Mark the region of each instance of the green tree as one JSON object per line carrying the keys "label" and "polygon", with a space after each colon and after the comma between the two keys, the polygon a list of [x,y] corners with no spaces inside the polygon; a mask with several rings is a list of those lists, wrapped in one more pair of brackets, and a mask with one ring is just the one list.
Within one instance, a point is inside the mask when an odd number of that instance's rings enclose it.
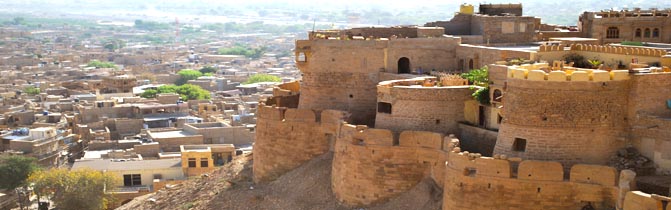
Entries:
{"label": "green tree", "polygon": [[110,51],[114,51],[121,48],[125,47],[126,43],[122,40],[107,40],[103,45],[104,48]]}
{"label": "green tree", "polygon": [[40,89],[36,87],[31,86],[24,88],[24,92],[29,95],[36,95],[40,93]]}
{"label": "green tree", "polygon": [[178,72],[178,73],[180,76],[180,78],[174,83],[177,85],[181,85],[186,84],[188,80],[194,80],[203,75],[200,71],[195,70],[191,69],[183,69]]}
{"label": "green tree", "polygon": [[216,73],[217,69],[211,66],[206,66],[202,68],[199,71],[203,74],[212,73]]}
{"label": "green tree", "polygon": [[36,159],[31,157],[17,156],[0,156],[0,188],[10,190],[12,190],[25,184],[27,179],[30,174],[39,169],[38,165],[36,163]]}
{"label": "green tree", "polygon": [[148,98],[155,98],[157,94],[168,93],[178,93],[183,100],[195,100],[210,99],[211,95],[209,91],[203,89],[199,86],[190,84],[185,84],[180,86],[172,85],[166,85],[159,87],[156,89],[145,90],[141,97]]}
{"label": "green tree", "polygon": [[242,84],[251,84],[261,82],[280,82],[282,81],[281,78],[280,78],[276,76],[265,74],[256,74],[251,76]]}
{"label": "green tree", "polygon": [[91,60],[87,65],[87,67],[104,68],[112,68],[116,69],[118,68],[114,63],[110,62],[105,62],[97,60]]}
{"label": "green tree", "polygon": [[489,86],[488,69],[486,66],[479,69],[473,69],[468,72],[461,74],[461,77],[467,79],[470,83],[474,85],[477,89],[472,95],[474,99],[484,105],[488,105],[490,103],[489,92]]}
{"label": "green tree", "polygon": [[33,190],[38,195],[38,199],[43,196],[48,198],[54,202],[56,207],[60,209],[97,210],[106,208],[113,198],[110,194],[105,192],[115,188],[119,182],[117,178],[110,174],[90,169],[81,169],[70,171],[66,169],[52,169],[44,171],[38,171],[30,175],[28,181],[33,184]]}
{"label": "green tree", "polygon": [[489,83],[488,78],[488,69],[486,66],[479,69],[473,69],[468,72],[464,73],[461,74],[461,77],[468,80],[471,84],[478,86],[484,87],[488,87]]}
{"label": "green tree", "polygon": [[267,47],[251,48],[251,47],[239,44],[237,44],[233,47],[227,48],[222,48],[218,49],[218,54],[223,55],[242,55],[248,58],[253,59],[257,59],[261,57],[265,52]]}
{"label": "green tree", "polygon": [[209,91],[203,89],[199,86],[190,84],[184,84],[186,85],[178,86],[176,89],[176,93],[180,94],[181,98],[185,100],[195,100],[210,99],[211,96]]}
{"label": "green tree", "polygon": [[154,89],[148,89],[144,91],[140,96],[144,98],[155,98],[158,93],[158,90]]}

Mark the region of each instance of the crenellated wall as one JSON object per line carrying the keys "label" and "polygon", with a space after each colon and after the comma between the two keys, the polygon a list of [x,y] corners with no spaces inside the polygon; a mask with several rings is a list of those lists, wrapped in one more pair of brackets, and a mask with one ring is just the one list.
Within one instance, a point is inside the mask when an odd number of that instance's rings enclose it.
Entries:
{"label": "crenellated wall", "polygon": [[563,167],[560,162],[527,161],[515,162],[507,160],[488,157],[479,157],[463,152],[450,152],[446,167],[444,191],[443,209],[486,209],[509,210],[566,209],[581,209],[589,203],[597,210],[614,209],[618,198],[618,172],[614,168],[595,165],[575,165],[571,168],[569,176],[565,175]]}
{"label": "crenellated wall", "polygon": [[342,127],[336,143],[332,171],[332,188],[338,200],[350,206],[365,206],[386,201],[411,188],[421,181],[425,177],[432,177],[439,186],[443,186],[445,153],[451,142],[458,142],[457,138],[436,133],[421,131],[405,131],[395,138],[391,130],[369,128],[365,126],[357,126],[346,124]]}
{"label": "crenellated wall", "polygon": [[619,72],[577,71],[567,73],[562,71],[553,71],[548,74],[542,71],[536,70],[515,69],[510,71],[507,82],[507,89],[503,99],[504,104],[502,114],[504,119],[500,127],[496,146],[493,154],[504,154],[510,157],[520,157],[525,159],[538,160],[561,161],[567,169],[576,163],[606,164],[610,156],[625,145],[626,130],[628,125],[627,112],[629,84],[628,74],[620,76]]}
{"label": "crenellated wall", "polygon": [[544,45],[540,46],[536,58],[539,60],[545,60],[549,61],[558,60],[564,60],[564,56],[570,53],[581,55],[586,59],[593,60],[598,60],[604,62],[604,65],[609,66],[615,69],[619,65],[628,65],[635,61],[639,63],[646,63],[650,64],[660,62],[662,57],[668,53],[665,50],[653,49],[641,47],[624,46],[602,45],[577,44],[573,44],[569,45],[554,45],[548,46]]}
{"label": "crenellated wall", "polygon": [[[435,78],[416,78],[418,79],[386,81],[380,83],[377,87],[377,94],[378,108],[375,123],[375,128],[380,128],[389,129],[397,133],[406,130],[419,130],[436,132],[448,134],[459,134],[458,123],[465,120],[464,112],[465,102],[472,99],[472,94],[474,90],[469,86],[465,85],[459,86],[434,86],[431,84],[428,86],[422,84],[435,82]],[[389,110],[380,110],[381,103],[388,104]]]}
{"label": "crenellated wall", "polygon": [[254,156],[254,160],[253,169],[255,182],[261,182],[270,181],[287,172],[297,167],[303,163],[321,154],[328,152],[330,147],[330,141],[338,131],[341,124],[347,116],[344,112],[331,110],[326,110],[319,112],[307,109],[289,109],[282,107],[273,107],[262,105],[258,109],[256,129],[256,137],[253,150]]}

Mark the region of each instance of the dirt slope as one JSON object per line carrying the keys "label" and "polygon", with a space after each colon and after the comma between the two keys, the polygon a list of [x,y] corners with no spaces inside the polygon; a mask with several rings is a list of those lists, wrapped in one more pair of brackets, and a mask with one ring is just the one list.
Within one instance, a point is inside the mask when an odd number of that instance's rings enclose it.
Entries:
{"label": "dirt slope", "polygon": [[[325,154],[312,160],[272,182],[259,185],[255,185],[252,181],[252,154],[238,157],[231,163],[214,172],[207,177],[201,177],[193,179],[171,189],[162,190],[156,193],[136,198],[131,202],[117,209],[129,210],[208,209],[242,209],[284,210],[289,209],[301,210],[305,209],[342,210],[353,209],[339,204],[332,193],[330,183],[332,154]],[[409,191],[383,204],[365,209],[377,210],[388,209],[406,209],[437,210],[441,208],[442,195],[431,179],[426,179]]]}

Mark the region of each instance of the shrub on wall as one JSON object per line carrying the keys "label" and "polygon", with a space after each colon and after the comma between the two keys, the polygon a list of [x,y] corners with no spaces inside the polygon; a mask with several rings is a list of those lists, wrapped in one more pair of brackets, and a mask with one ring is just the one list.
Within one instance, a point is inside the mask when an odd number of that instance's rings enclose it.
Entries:
{"label": "shrub on wall", "polygon": [[566,62],[569,63],[573,62],[575,64],[572,66],[579,68],[591,68],[592,66],[592,64],[583,56],[575,53],[572,53],[568,54],[563,57]]}
{"label": "shrub on wall", "polygon": [[475,91],[472,95],[475,100],[484,105],[489,105],[490,103],[489,91],[489,87],[484,87],[486,88],[481,88]]}

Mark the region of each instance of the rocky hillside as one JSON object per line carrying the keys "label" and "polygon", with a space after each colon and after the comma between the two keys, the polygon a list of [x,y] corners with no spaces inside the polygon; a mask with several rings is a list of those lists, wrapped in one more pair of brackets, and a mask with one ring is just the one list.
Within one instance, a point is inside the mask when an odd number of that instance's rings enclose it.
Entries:
{"label": "rocky hillside", "polygon": [[[314,159],[294,170],[269,183],[257,185],[252,182],[252,167],[253,161],[252,154],[237,157],[232,162],[208,175],[192,179],[176,186],[161,190],[155,193],[139,197],[117,209],[130,210],[205,209],[262,209],[267,210],[306,209],[330,209],[339,210],[354,209],[341,205],[335,198],[330,187],[332,154],[326,154]],[[432,180],[426,179],[409,191],[386,203],[364,209],[378,210],[387,209],[404,209],[437,210],[441,208],[442,202],[442,193]]]}

